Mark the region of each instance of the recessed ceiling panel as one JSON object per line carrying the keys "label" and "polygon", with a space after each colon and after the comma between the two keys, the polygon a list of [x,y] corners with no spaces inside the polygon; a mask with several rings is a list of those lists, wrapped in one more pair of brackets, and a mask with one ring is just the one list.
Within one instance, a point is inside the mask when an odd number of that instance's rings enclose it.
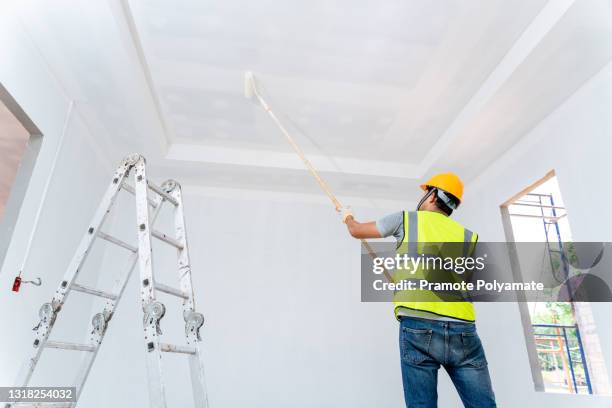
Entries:
{"label": "recessed ceiling panel", "polygon": [[243,75],[246,70],[254,71],[276,112],[282,116],[293,131],[313,143],[305,142],[305,150],[330,155],[418,163],[440,136],[545,2],[541,0],[506,1],[502,0],[458,1],[449,0],[390,2],[364,1],[183,1],[177,2],[133,0],[129,3],[157,93],[176,142],[251,147],[285,151],[285,143],[262,110],[243,98]]}

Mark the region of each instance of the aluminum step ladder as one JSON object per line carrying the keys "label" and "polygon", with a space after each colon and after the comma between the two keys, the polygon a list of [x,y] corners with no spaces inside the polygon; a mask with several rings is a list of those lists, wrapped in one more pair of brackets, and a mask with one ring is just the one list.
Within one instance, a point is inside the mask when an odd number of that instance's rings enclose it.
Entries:
{"label": "aluminum step ladder", "polygon": [[[16,382],[17,387],[27,387],[43,351],[48,348],[85,352],[75,381],[76,402],[46,403],[16,402],[7,403],[4,407],[75,407],[94,362],[110,321],[134,268],[138,263],[140,274],[140,296],[143,309],[144,335],[150,406],[154,408],[167,408],[163,381],[162,358],[163,353],[184,353],[189,361],[195,408],[208,408],[207,391],[205,385],[202,342],[199,333],[204,321],[203,315],[195,311],[195,307],[180,185],[171,179],[158,186],[147,180],[146,165],[143,155],[133,154],[124,159],[115,172],[114,176],[51,301],[43,304],[39,311],[40,321],[34,329],[35,337],[31,353]],[[103,308],[92,317],[89,341],[85,345],[49,339],[54,324],[71,290],[106,299]],[[112,290],[107,292],[77,283],[78,275],[94,243],[98,238],[119,246],[130,253],[125,272],[117,279]],[[104,222],[121,190],[125,190],[135,196],[137,224],[138,247],[134,246],[102,231]],[[165,313],[165,305],[155,298],[158,292],[174,295],[182,300],[186,345],[165,344],[161,342],[160,322]],[[153,274],[151,237],[177,248],[179,288],[175,288],[156,281]],[[170,203],[174,208],[175,236],[170,236],[154,229],[153,225],[164,203]],[[133,172],[133,186],[127,181]]]}

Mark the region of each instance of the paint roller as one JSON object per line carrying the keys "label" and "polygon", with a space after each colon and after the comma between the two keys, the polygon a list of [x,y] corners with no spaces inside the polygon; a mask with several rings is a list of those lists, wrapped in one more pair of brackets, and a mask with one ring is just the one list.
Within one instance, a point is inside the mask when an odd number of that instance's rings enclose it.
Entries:
{"label": "paint roller", "polygon": [[254,75],[250,70],[245,73],[245,97],[251,100],[255,96],[262,106],[282,132],[296,153],[316,180],[325,193],[330,199],[338,212],[342,209],[342,205],[338,199],[335,196],[325,181],[320,176],[317,171],[311,163],[286,129],[282,124],[266,102],[258,91],[256,81]]}
{"label": "paint roller", "polygon": [[[343,206],[331,190],[328,185],[305,155],[304,153],[261,95],[258,90],[256,79],[252,71],[246,71],[245,74],[244,88],[245,98],[253,100],[254,96],[281,131],[295,152],[300,158],[308,170],[316,180],[319,185],[334,205],[337,211],[341,210]],[[373,259],[378,257],[367,241],[361,239],[362,244],[367,250],[369,254]],[[388,271],[384,269],[384,274],[389,282],[394,282]]]}

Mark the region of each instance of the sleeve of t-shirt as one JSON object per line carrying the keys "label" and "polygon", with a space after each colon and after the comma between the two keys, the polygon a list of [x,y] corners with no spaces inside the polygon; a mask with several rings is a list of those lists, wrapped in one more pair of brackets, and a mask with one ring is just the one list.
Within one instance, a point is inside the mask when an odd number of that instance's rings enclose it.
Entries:
{"label": "sleeve of t-shirt", "polygon": [[404,233],[404,229],[403,225],[404,217],[403,211],[390,214],[376,221],[376,226],[379,232],[382,237],[387,237],[393,235],[398,242],[402,240]]}

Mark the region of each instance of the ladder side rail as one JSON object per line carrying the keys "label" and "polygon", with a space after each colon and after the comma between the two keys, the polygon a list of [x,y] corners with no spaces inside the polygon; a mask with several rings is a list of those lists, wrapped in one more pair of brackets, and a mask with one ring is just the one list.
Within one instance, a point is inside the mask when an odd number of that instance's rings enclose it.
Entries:
{"label": "ladder side rail", "polygon": [[[95,352],[84,355],[77,373],[74,383],[76,387],[76,400],[78,401],[84,386],[95,361],[98,352],[107,330],[109,321],[112,317],[129,281],[138,260],[138,251],[129,255],[126,271],[118,275],[113,285],[111,292],[116,295],[116,299],[107,299],[101,313],[105,318],[104,327],[97,330],[92,321],[92,328],[90,340],[90,344],[95,347]],[[153,205],[154,210],[151,216],[151,225],[154,224],[161,210],[164,199],[162,197],[155,199]]]}
{"label": "ladder side rail", "polygon": [[[564,243],[561,236],[559,224],[560,223],[556,222],[554,227],[555,227],[556,234],[559,245],[560,257],[563,264],[564,277],[566,280],[569,276],[569,264],[567,256],[566,258]],[[557,216],[557,212],[555,208],[555,204],[552,192],[548,197],[551,205],[551,212],[554,217],[561,218]],[[565,215],[567,215],[567,211],[566,209]],[[568,280],[568,284],[572,285],[571,284]]]}
{"label": "ladder side rail", "polygon": [[[122,188],[131,194],[135,196],[135,189],[125,181],[123,182]],[[149,197],[148,198],[149,205],[151,205],[154,209],[156,204],[156,202],[153,198]]]}
{"label": "ladder side rail", "polygon": [[167,183],[174,185],[170,193],[175,199],[177,203],[174,209],[175,239],[180,244],[181,248],[177,248],[178,262],[178,275],[180,291],[187,295],[188,299],[183,299],[183,312],[195,311],[194,293],[191,274],[191,263],[188,248],[186,233],[186,228],[184,218],[184,211],[181,188],[179,183],[175,181],[171,181]]}
{"label": "ladder side rail", "polygon": [[8,404],[7,403],[6,407],[22,408],[71,408],[75,407],[76,402],[16,402],[18,403]]}
{"label": "ladder side rail", "polygon": [[82,239],[68,267],[58,288],[54,294],[46,317],[41,316],[41,321],[35,329],[35,338],[30,356],[16,379],[16,385],[22,387],[27,386],[32,376],[59,312],[69,294],[71,285],[74,281],[86,259],[97,236],[97,232],[103,224],[114,203],[123,181],[131,167],[128,161],[124,160],[118,167],[111,183],[107,189],[99,206],[89,225],[88,230]]}
{"label": "ladder side rail", "polygon": [[[195,347],[196,353],[188,356],[195,408],[208,408],[208,395],[206,386],[203,353],[203,344],[199,334],[199,330],[202,325],[204,320],[202,315],[195,312],[195,303],[191,272],[191,263],[188,248],[181,186],[178,182],[170,180],[164,184],[171,188],[170,195],[175,198],[177,204],[174,209],[175,228],[176,232],[175,239],[181,243],[181,248],[177,248],[178,260],[178,270],[180,290],[189,297],[183,300],[183,312],[186,323],[186,338],[187,344]],[[194,323],[193,319],[202,319],[198,323]]]}
{"label": "ladder side rail", "polygon": [[188,360],[193,392],[194,404],[196,408],[209,408],[208,397],[208,393],[205,380],[204,362],[203,343],[200,341],[196,341],[193,345],[196,351],[194,355],[189,355]]}
{"label": "ladder side rail", "polygon": [[[76,374],[74,382],[76,389],[76,400],[78,401],[81,395],[83,388],[95,361],[107,328],[106,326],[100,330],[96,330],[92,321],[90,335],[90,342],[94,347],[94,351],[83,356]],[[138,255],[134,253],[129,255],[127,276],[130,276],[137,263]],[[120,298],[119,297],[114,301],[109,301],[109,303],[117,304]],[[114,313],[114,308],[110,310]],[[110,319],[112,315],[107,318]],[[105,311],[107,310],[105,306]]]}
{"label": "ladder side rail", "polygon": [[549,230],[550,222],[548,222],[545,214],[542,199],[542,195],[538,195],[537,198],[539,203],[538,206],[540,210],[541,215],[543,224],[545,241],[545,246],[548,253],[551,270],[551,274],[556,278],[555,273],[554,261],[552,253],[555,251],[551,248],[549,236]]}
{"label": "ladder side rail", "polygon": [[148,200],[148,190],[145,159],[141,156],[135,167],[135,184],[136,210],[138,230],[138,241],[139,255],[138,262],[140,274],[140,286],[141,302],[144,312],[144,340],[146,349],[145,354],[147,370],[147,379],[149,391],[149,402],[151,408],[167,408],[165,395],[162,366],[162,351],[160,347],[160,339],[161,331],[159,327],[159,320],[163,317],[165,310],[164,305],[156,300],[155,287],[153,272],[152,258],[151,227]]}

